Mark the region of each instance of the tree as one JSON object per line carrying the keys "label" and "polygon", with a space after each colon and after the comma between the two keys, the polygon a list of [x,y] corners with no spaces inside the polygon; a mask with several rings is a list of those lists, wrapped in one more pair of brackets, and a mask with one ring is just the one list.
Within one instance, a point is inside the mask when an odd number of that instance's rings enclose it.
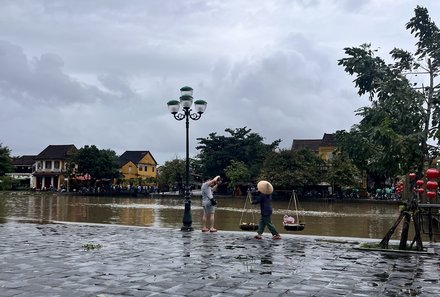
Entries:
{"label": "tree", "polygon": [[230,164],[226,167],[225,172],[226,177],[228,178],[229,182],[228,186],[230,190],[234,191],[239,182],[247,182],[249,181],[251,177],[250,172],[247,165],[244,163],[245,162],[232,160]]}
{"label": "tree", "polygon": [[342,187],[359,187],[361,179],[361,173],[359,170],[348,156],[347,154],[343,153],[335,153],[333,159],[328,162],[328,167],[325,179],[327,181],[332,185],[336,185]]}
{"label": "tree", "polygon": [[109,179],[118,178],[120,175],[118,160],[118,156],[117,156],[116,152],[110,149],[101,149],[99,152],[99,172],[95,172],[96,175],[95,175],[97,179]]}
{"label": "tree", "polygon": [[185,160],[180,159],[176,158],[176,159],[170,161],[166,161],[165,164],[160,167],[158,172],[159,174],[158,178],[159,182],[159,188],[163,190],[171,188],[175,186],[177,189],[181,190],[183,189],[185,174]]}
{"label": "tree", "polygon": [[[365,161],[368,167],[387,174],[396,174],[400,168],[400,173],[406,173],[413,167],[421,178],[425,161],[433,159],[433,152],[437,152],[440,139],[440,100],[438,88],[434,81],[438,78],[440,62],[440,33],[438,28],[431,19],[426,8],[416,6],[415,16],[405,25],[418,40],[416,44],[417,48],[414,54],[398,48],[393,49],[390,53],[395,63],[386,64],[384,60],[375,56],[375,51],[371,50],[370,45],[363,45],[359,47],[345,48],[345,52],[348,57],[339,60],[339,65],[344,66],[345,71],[352,75],[356,75],[354,82],[359,95],[368,94],[372,105],[358,111],[363,118],[360,124],[352,128],[346,139],[352,137],[358,145],[363,138],[367,143],[362,148],[362,152],[366,152]],[[416,230],[415,240],[418,250],[422,248],[418,218],[418,202],[413,198],[401,212],[405,214],[405,222],[401,238],[401,248],[405,248],[406,244],[405,235],[408,231],[409,225],[408,221],[413,217]],[[422,74],[428,74],[428,83],[420,86],[416,82],[412,82],[408,79],[409,75]],[[381,242],[382,246],[387,246],[390,235],[390,231]],[[437,143],[436,147],[428,147],[429,139]]]}
{"label": "tree", "polygon": [[245,127],[233,130],[228,128],[224,130],[231,136],[220,136],[215,133],[211,133],[207,138],[198,138],[199,144],[196,148],[201,151],[198,156],[202,165],[202,172],[204,176],[213,176],[220,175],[225,176],[225,171],[232,161],[241,162],[247,166],[250,174],[250,181],[255,181],[259,174],[263,163],[267,155],[277,148],[281,140],[277,140],[269,144],[263,143],[264,138],[248,129]]}
{"label": "tree", "polygon": [[359,48],[347,48],[346,53],[351,57],[342,59],[338,62],[345,67],[346,72],[359,74],[354,82],[359,88],[359,95],[369,92],[369,97],[372,102],[371,106],[360,108],[356,114],[363,117],[359,124],[352,127],[350,133],[337,133],[337,138],[343,151],[346,151],[360,168],[365,169],[370,173],[387,177],[401,174],[405,171],[416,168],[420,162],[420,156],[423,155],[421,144],[422,140],[420,129],[424,112],[422,106],[423,99],[400,70],[399,62],[387,65],[382,59],[374,56],[375,51],[371,50],[369,45],[363,45]]}
{"label": "tree", "polygon": [[282,150],[279,152],[273,152],[267,156],[260,174],[260,179],[269,180],[275,188],[282,190],[290,190],[294,188],[307,186],[316,185],[322,181],[325,166],[325,162],[318,156],[309,150],[307,149],[297,151],[289,150]]}
{"label": "tree", "polygon": [[4,176],[7,173],[9,173],[13,171],[13,168],[12,159],[10,155],[10,149],[6,146],[2,146],[1,142],[0,145],[0,176]]}
{"label": "tree", "polygon": [[[431,21],[426,8],[418,6],[415,10],[415,16],[407,23],[406,28],[420,40],[416,43],[417,49],[414,54],[397,48],[393,49],[390,53],[395,62],[387,65],[384,60],[374,55],[376,51],[371,50],[370,45],[363,45],[357,48],[345,48],[345,52],[349,57],[339,60],[339,65],[345,66],[345,71],[352,75],[356,74],[355,84],[359,95],[368,94],[372,103],[371,107],[365,107],[358,111],[363,118],[360,124],[352,129],[367,139],[370,145],[374,146],[369,159],[371,166],[387,168],[400,164],[402,171],[408,172],[410,168],[415,168],[420,177],[423,171],[425,160],[431,160],[437,149],[440,138],[440,101],[438,88],[434,81],[439,76],[440,56],[440,36],[438,27]],[[406,77],[417,74],[425,74],[429,76],[428,85],[423,84],[419,87],[417,82],[412,82]],[[427,144],[430,139],[436,141],[437,147],[431,147]]]}
{"label": "tree", "polygon": [[78,166],[77,170],[77,174],[82,175],[90,175],[93,184],[97,179],[110,179],[119,177],[120,173],[119,172],[118,158],[116,154],[113,150],[100,150],[94,145],[89,146],[87,145],[78,150],[76,154],[71,158],[70,162],[74,163]]}

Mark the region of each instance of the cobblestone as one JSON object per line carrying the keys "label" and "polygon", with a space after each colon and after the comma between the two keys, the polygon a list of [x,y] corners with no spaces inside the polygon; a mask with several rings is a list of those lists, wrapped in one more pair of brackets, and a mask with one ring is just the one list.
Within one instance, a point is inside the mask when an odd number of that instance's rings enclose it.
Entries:
{"label": "cobblestone", "polygon": [[[328,238],[294,235],[284,235],[281,241],[272,241],[267,233],[262,241],[253,239],[253,233],[241,232],[231,232],[203,233],[197,230],[193,232],[183,232],[177,229],[131,227],[112,225],[68,224],[36,224],[11,222],[0,225],[0,296],[85,296],[90,297],[131,296],[274,296],[437,296],[440,290],[439,257],[440,245],[426,243],[434,253],[428,254],[398,254],[390,252],[362,251],[354,248],[361,242],[370,240],[353,238]],[[97,247],[88,250],[83,245]]]}

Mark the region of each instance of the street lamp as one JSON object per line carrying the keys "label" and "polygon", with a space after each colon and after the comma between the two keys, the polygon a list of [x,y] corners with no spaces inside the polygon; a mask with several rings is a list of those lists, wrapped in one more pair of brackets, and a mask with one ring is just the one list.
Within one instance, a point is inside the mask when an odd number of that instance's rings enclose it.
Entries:
{"label": "street lamp", "polygon": [[[181,92],[180,101],[176,100],[172,100],[167,103],[169,111],[172,113],[175,119],[180,121],[186,118],[186,161],[185,176],[186,180],[184,194],[185,201],[184,208],[183,225],[180,231],[193,231],[192,223],[191,206],[190,192],[189,181],[189,119],[196,120],[200,119],[202,114],[205,112],[207,106],[207,102],[203,100],[198,100],[194,101],[195,113],[191,113],[192,111],[191,107],[193,103],[193,88],[186,86],[180,89]],[[180,114],[179,111],[182,106],[183,110]]]}

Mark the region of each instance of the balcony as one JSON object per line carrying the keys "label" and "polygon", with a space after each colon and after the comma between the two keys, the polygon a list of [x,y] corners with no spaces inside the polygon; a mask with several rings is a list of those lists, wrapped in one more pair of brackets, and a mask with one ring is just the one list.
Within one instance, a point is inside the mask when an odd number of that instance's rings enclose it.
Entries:
{"label": "balcony", "polygon": [[33,174],[38,173],[65,173],[66,171],[60,168],[55,169],[53,168],[49,169],[45,168],[44,169],[40,168],[41,169],[36,169],[33,173]]}

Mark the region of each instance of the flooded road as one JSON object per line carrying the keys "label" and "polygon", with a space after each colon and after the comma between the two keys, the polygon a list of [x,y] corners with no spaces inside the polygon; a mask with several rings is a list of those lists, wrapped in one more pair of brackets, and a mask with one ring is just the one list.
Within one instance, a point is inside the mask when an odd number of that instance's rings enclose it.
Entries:
{"label": "flooded road", "polygon": [[[183,198],[179,196],[155,197],[142,198],[77,196],[55,193],[0,192],[0,222],[4,223],[10,220],[34,220],[38,222],[57,221],[116,224],[140,226],[180,228],[182,224],[183,212]],[[296,233],[304,235],[315,235],[372,238],[382,238],[398,217],[399,212],[397,204],[380,203],[376,201],[360,202],[342,202],[310,201],[299,201],[299,219],[307,224],[304,230]],[[243,211],[246,197],[219,197],[216,215],[216,226],[218,230],[240,231],[239,225],[241,221],[258,223],[259,215],[259,210],[246,208],[246,212]],[[292,231],[285,231],[282,225],[283,216],[288,213],[293,214],[288,208],[288,200],[279,201],[273,202],[274,213],[271,219],[280,233],[295,233]],[[201,228],[201,218],[202,212],[200,196],[192,196],[192,214],[193,226],[196,230]],[[392,238],[397,240],[401,226]]]}

